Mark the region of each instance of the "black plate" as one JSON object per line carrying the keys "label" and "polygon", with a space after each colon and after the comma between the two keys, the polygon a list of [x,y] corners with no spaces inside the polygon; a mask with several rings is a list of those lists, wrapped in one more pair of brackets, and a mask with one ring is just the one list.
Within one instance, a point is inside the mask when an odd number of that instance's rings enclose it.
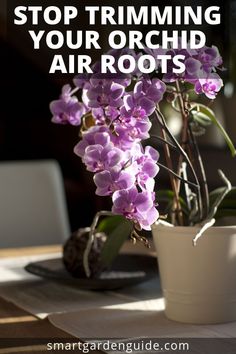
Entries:
{"label": "black plate", "polygon": [[93,279],[76,278],[69,274],[65,269],[61,258],[45,260],[28,264],[25,268],[27,271],[35,275],[57,281],[68,285],[75,286],[81,289],[92,290],[112,290],[122,288],[122,287],[134,285],[148,280],[156,276],[157,276],[157,261],[155,257],[144,255],[122,254],[117,257],[110,270],[106,272],[103,272],[99,278]]}

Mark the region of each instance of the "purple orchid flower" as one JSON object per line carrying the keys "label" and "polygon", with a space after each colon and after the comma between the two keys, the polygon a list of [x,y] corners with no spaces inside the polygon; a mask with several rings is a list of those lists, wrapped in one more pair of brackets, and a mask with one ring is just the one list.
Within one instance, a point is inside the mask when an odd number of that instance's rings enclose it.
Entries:
{"label": "purple orchid flower", "polygon": [[159,171],[159,167],[157,164],[157,162],[159,158],[159,153],[155,149],[150,146],[146,146],[145,151],[141,151],[141,153],[138,157],[135,162],[136,170],[136,176],[137,182],[142,191],[143,190],[153,191],[155,183],[154,178],[158,173]]}
{"label": "purple orchid flower", "polygon": [[123,116],[115,125],[114,123],[114,128],[116,133],[118,137],[117,140],[118,140],[120,145],[124,148],[130,147],[134,142],[138,142],[145,139],[149,138],[149,131],[151,127],[151,123],[149,119],[146,117],[142,120],[138,120],[134,118],[126,119]]}
{"label": "purple orchid flower", "polygon": [[90,79],[91,86],[83,90],[83,94],[82,98],[85,105],[91,108],[96,108],[109,106],[114,107],[120,107],[123,103],[122,97],[125,91],[125,87],[117,83],[110,80],[100,79],[94,77]]}
{"label": "purple orchid flower", "polygon": [[150,116],[154,112],[156,105],[162,98],[166,88],[164,83],[160,79],[146,80],[143,79],[137,83],[134,88],[133,94],[129,94],[124,97],[124,104],[121,110],[121,114],[127,117],[132,116],[139,118],[146,116]]}
{"label": "purple orchid flower", "polygon": [[112,122],[116,119],[117,119],[120,114],[120,110],[114,107],[109,106],[104,108],[101,107],[92,109],[92,116],[94,117],[96,125],[97,124],[101,124],[105,125]]}
{"label": "purple orchid flower", "polygon": [[52,120],[53,123],[62,124],[68,124],[74,125],[76,126],[81,124],[81,118],[86,112],[86,108],[83,104],[78,101],[77,97],[73,96],[72,95],[71,97],[72,93],[70,85],[65,85],[62,89],[62,93],[59,100],[52,101],[50,104],[50,109],[53,115]]}
{"label": "purple orchid flower", "polygon": [[74,147],[74,151],[77,156],[83,157],[85,153],[86,148],[89,146],[98,144],[104,147],[108,145],[111,141],[110,133],[109,129],[105,126],[94,126],[90,128],[85,133],[84,131],[82,140],[80,140],[78,144]]}
{"label": "purple orchid flower", "polygon": [[[219,52],[218,48],[214,46],[210,47],[204,46],[205,47],[196,50],[184,49],[171,49],[166,53],[172,56],[172,57],[178,54],[184,54],[185,58],[184,62],[186,70],[182,73],[178,74],[174,73],[173,72],[174,65],[172,61],[168,61],[168,68],[167,73],[163,75],[163,81],[168,82],[174,82],[177,80],[181,79],[182,81],[189,82],[195,85],[195,89],[197,93],[201,93],[205,91],[203,90],[201,91],[200,87],[205,84],[203,82],[199,83],[200,80],[204,80],[216,72],[216,69],[219,69],[223,62]],[[208,93],[207,97],[211,96],[211,98],[216,95]],[[208,86],[207,91],[211,92]],[[217,88],[220,86],[216,84]]]}
{"label": "purple orchid flower", "polygon": [[139,193],[136,187],[129,189],[116,191],[113,195],[112,199],[113,203],[112,211],[116,214],[120,214],[125,216],[126,218],[130,220],[136,224],[138,228],[142,228],[146,230],[151,230],[151,226],[158,218],[159,214],[157,210],[154,205],[154,200],[155,196],[154,193],[148,192],[147,191]]}
{"label": "purple orchid flower", "polygon": [[212,72],[213,69],[220,67],[223,63],[223,61],[218,49],[216,46],[209,47],[205,46],[205,47],[200,49],[198,55],[198,59],[202,64],[203,68],[206,73],[208,73]]}
{"label": "purple orchid flower", "polygon": [[113,167],[118,165],[119,166],[123,160],[124,155],[123,151],[119,149],[116,147],[111,143],[112,144],[109,144],[104,147],[101,145],[95,144],[97,145],[89,145],[85,150],[84,156],[83,157],[83,161],[87,167],[87,171],[88,170],[92,172],[96,172],[112,168]]}
{"label": "purple orchid flower", "polygon": [[79,89],[85,89],[90,87],[90,81],[89,81],[91,77],[91,74],[87,74],[85,73],[83,74],[79,74],[74,77],[73,82],[75,86]]}
{"label": "purple orchid flower", "polygon": [[204,93],[209,99],[215,99],[215,98],[217,94],[220,90],[223,85],[223,82],[219,75],[215,73],[212,74],[208,76],[210,77],[200,79],[196,82],[195,87],[195,92],[198,94]]}
{"label": "purple orchid flower", "polygon": [[125,171],[118,167],[115,167],[109,170],[105,170],[96,174],[95,173],[94,180],[96,187],[97,185],[96,193],[97,195],[104,196],[112,195],[115,191],[121,190],[128,189],[134,186],[135,182],[135,178],[133,174]]}

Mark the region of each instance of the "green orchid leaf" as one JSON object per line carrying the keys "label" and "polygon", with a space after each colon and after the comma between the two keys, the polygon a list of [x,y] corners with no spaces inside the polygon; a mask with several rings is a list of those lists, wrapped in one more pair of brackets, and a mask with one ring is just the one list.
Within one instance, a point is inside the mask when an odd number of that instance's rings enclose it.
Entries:
{"label": "green orchid leaf", "polygon": [[216,201],[219,196],[219,195],[223,194],[223,193],[225,189],[225,187],[220,187],[218,188],[213,191],[209,193],[209,198],[210,208],[214,205]]}
{"label": "green orchid leaf", "polygon": [[109,216],[105,217],[100,221],[99,222],[97,229],[99,232],[103,232],[107,234],[108,235],[113,231],[115,227],[117,227],[122,221],[123,223],[124,217],[120,215],[115,215],[113,216]]}
{"label": "green orchid leaf", "polygon": [[107,233],[108,237],[105,243],[101,252],[101,261],[106,267],[110,266],[118,254],[120,249],[131,233],[133,226],[131,222],[126,219],[122,216],[114,216],[108,217],[103,220],[100,223],[98,230]]}
{"label": "green orchid leaf", "polygon": [[218,219],[225,217],[236,217],[236,208],[234,209],[218,209],[217,214],[216,212],[215,218]]}
{"label": "green orchid leaf", "polygon": [[[225,197],[220,204],[218,208],[218,210],[223,209],[227,210],[231,210],[235,209],[236,211],[236,187],[233,187],[231,190]],[[223,192],[224,187],[220,187],[222,188],[218,188],[210,193],[209,195],[210,199],[210,205],[213,205],[219,194]]]}
{"label": "green orchid leaf", "polygon": [[222,180],[225,184],[225,187],[223,187],[219,188],[212,192],[211,193],[209,197],[210,197],[210,203],[209,212],[207,217],[206,220],[210,220],[215,217],[219,208],[219,207],[224,200],[231,191],[232,190],[232,186],[230,182],[221,170],[218,170],[218,172]]}
{"label": "green orchid leaf", "polygon": [[[157,191],[156,192],[156,196],[157,200],[168,201],[172,200],[174,197],[174,192],[171,190],[159,190]],[[184,204],[185,203],[182,197],[180,197],[180,201]]]}
{"label": "green orchid leaf", "polygon": [[[171,190],[160,190],[156,191],[156,198],[157,202],[167,202],[168,204],[167,209],[168,211],[169,207],[170,205],[172,207],[174,199],[174,192]],[[179,199],[181,207],[185,215],[188,215],[189,213],[189,211],[186,203],[182,197],[180,196],[179,195]]]}
{"label": "green orchid leaf", "polygon": [[215,116],[214,112],[208,107],[202,104],[197,104],[199,103],[195,104],[190,112],[193,114],[193,110],[195,113],[197,110],[199,119],[202,119],[202,116],[199,116],[199,114],[206,116],[211,120],[213,124],[215,124],[221,133],[225,140],[230,150],[233,157],[236,156],[236,150],[234,145],[232,141],[222,125],[221,124],[217,119]]}

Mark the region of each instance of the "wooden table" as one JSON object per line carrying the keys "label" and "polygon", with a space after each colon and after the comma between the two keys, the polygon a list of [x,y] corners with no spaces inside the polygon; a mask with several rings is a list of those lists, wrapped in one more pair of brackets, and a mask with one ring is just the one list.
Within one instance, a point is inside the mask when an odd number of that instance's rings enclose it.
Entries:
{"label": "wooden table", "polygon": [[68,338],[69,335],[54,327],[47,319],[41,320],[31,315],[13,304],[6,301],[0,298],[0,342],[2,338],[40,338],[51,337],[55,338],[64,337]]}
{"label": "wooden table", "polygon": [[[79,342],[80,340],[53,326],[47,318],[41,320],[12,304],[4,300],[0,297],[0,354],[38,353],[46,352],[46,344],[49,342],[62,342],[66,343],[70,342],[75,343]],[[46,246],[44,247],[39,247],[19,249],[10,249],[0,250],[0,258],[25,256],[54,253],[57,253],[61,251],[61,246]],[[145,249],[142,244],[134,247],[130,244],[126,244],[124,248],[125,252],[146,253],[150,253],[150,250]],[[98,351],[93,351],[92,354],[103,353]],[[59,353],[68,353],[68,350],[61,351]],[[219,354],[223,354],[223,351]]]}
{"label": "wooden table", "polygon": [[[0,298],[0,354],[15,353],[28,353],[32,352],[37,353],[42,353],[45,347],[41,343],[40,339],[47,338],[71,338],[71,336],[53,326],[48,320],[49,319],[40,320],[14,305]],[[61,251],[61,247],[57,245],[52,246],[34,247],[14,249],[4,249],[0,250],[0,258],[13,257],[32,255],[52,253]]]}
{"label": "wooden table", "polygon": [[[42,339],[60,339],[69,340],[73,337],[52,325],[47,318],[43,320],[41,320],[24,311],[13,304],[6,301],[0,297],[0,354],[17,353],[41,353],[45,351],[45,345],[42,345]],[[46,246],[10,249],[0,249],[0,258],[4,258],[55,253],[61,252],[61,246],[57,245],[50,246]],[[125,252],[144,253],[150,253],[150,250],[144,248],[143,245],[138,245],[134,247],[131,243],[127,243],[124,248]],[[102,353],[98,351],[92,353]]]}

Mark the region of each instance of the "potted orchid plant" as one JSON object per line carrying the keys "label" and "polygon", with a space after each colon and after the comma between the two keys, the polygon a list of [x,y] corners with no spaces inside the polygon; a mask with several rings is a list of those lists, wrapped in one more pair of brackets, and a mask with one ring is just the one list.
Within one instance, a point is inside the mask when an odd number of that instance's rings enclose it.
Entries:
{"label": "potted orchid plant", "polygon": [[[139,240],[148,245],[148,241],[142,234],[142,230],[152,230],[157,251],[162,285],[166,303],[166,313],[169,318],[186,322],[217,322],[236,318],[235,298],[236,287],[231,288],[232,299],[225,298],[225,292],[230,291],[227,287],[235,275],[235,258],[226,270],[223,260],[229,261],[223,252],[229,251],[228,244],[234,240],[234,251],[236,246],[236,227],[213,227],[217,218],[226,215],[236,215],[235,189],[220,169],[218,174],[223,186],[212,192],[209,192],[203,163],[196,138],[205,131],[210,124],[217,125],[234,157],[236,153],[233,143],[209,106],[200,103],[198,99],[201,95],[212,101],[223,86],[223,82],[219,75],[223,68],[223,61],[216,46],[206,47],[197,50],[185,49],[174,50],[170,48],[165,52],[172,57],[180,53],[185,55],[185,71],[181,74],[173,74],[173,65],[170,60],[165,74],[160,75],[160,62],[156,59],[156,67],[153,73],[143,74],[137,69],[131,74],[101,74],[100,62],[94,63],[93,74],[75,75],[72,88],[69,84],[63,87],[60,98],[49,105],[53,115],[52,122],[60,124],[70,124],[79,127],[79,141],[73,150],[93,175],[97,195],[110,197],[113,204],[110,212],[98,212],[90,228],[86,230],[86,241],[83,250],[81,266],[88,277],[96,273],[92,268],[92,257],[93,245],[97,236],[108,236],[99,250],[99,259],[103,265],[109,265],[124,241],[129,235],[134,240]],[[181,136],[177,139],[169,129],[163,108],[168,105],[181,116],[182,124]],[[171,189],[162,191],[158,189],[158,173],[168,173]],[[229,281],[224,280],[225,291],[217,291],[218,279],[212,279],[212,273],[223,273],[228,271]],[[216,307],[223,309],[210,317],[212,293],[216,292]],[[128,49],[111,53],[117,58],[125,52],[138,59],[142,54]],[[160,163],[157,143],[162,144],[166,163]],[[147,49],[146,52],[156,58],[159,51]],[[209,273],[210,281],[200,278],[199,271],[203,274]],[[157,204],[163,200],[166,204],[165,210],[161,210]],[[109,219],[98,222],[101,215],[110,215]],[[204,232],[204,237],[194,246],[199,238]],[[212,289],[206,290],[208,281]],[[215,254],[222,248],[222,255]],[[193,292],[200,293],[199,297]]]}

